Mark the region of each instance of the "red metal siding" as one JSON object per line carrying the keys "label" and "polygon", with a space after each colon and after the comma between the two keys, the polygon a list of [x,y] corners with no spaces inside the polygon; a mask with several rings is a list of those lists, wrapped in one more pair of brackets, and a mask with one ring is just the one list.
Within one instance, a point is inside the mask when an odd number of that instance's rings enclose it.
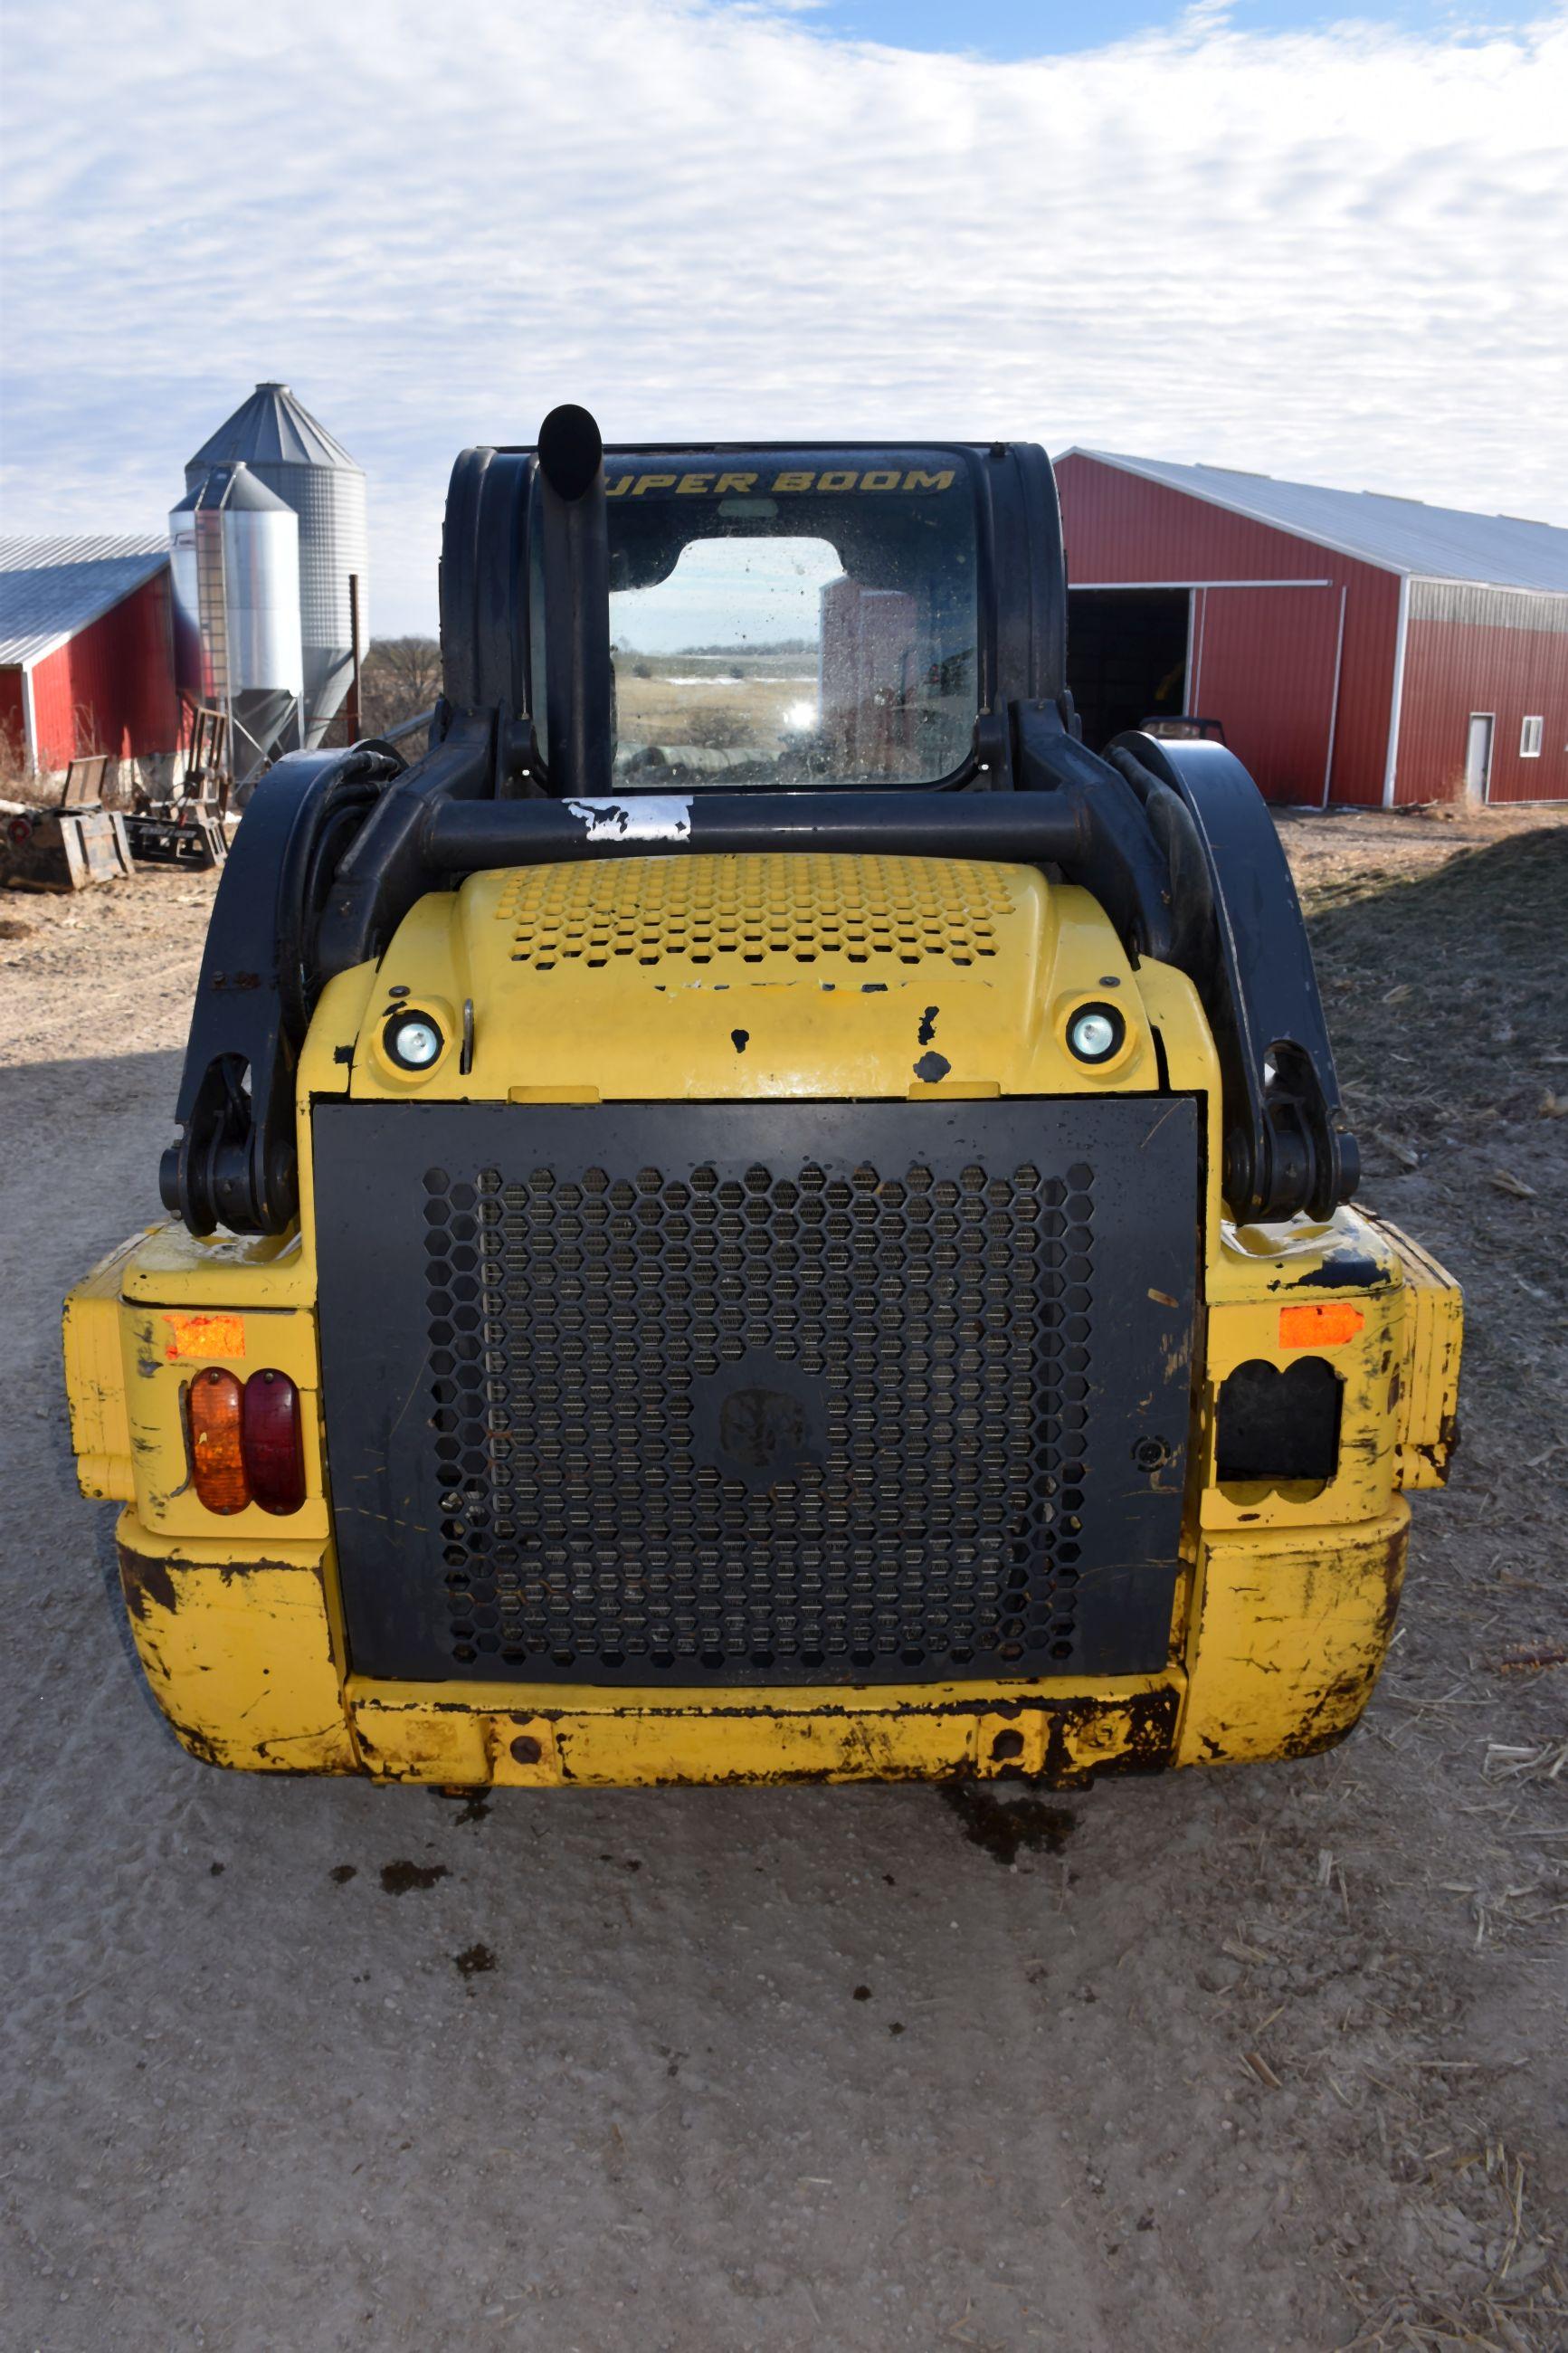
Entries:
{"label": "red metal siding", "polygon": [[[1462,798],[1469,714],[1489,712],[1494,717],[1490,801],[1568,799],[1568,634],[1413,617],[1409,627],[1396,773],[1396,798],[1400,803]],[[1527,714],[1543,718],[1542,754],[1537,759],[1520,757],[1521,722]]]}
{"label": "red metal siding", "polygon": [[118,757],[167,754],[179,747],[182,714],[174,680],[168,575],[156,575],[66,644],[37,662],[32,671],[38,765],[46,769],[64,767],[73,756],[100,752]]}
{"label": "red metal siding", "polygon": [[[1376,806],[1384,794],[1400,584],[1396,575],[1082,455],[1065,458],[1058,469],[1070,586],[1326,581],[1328,588],[1209,589],[1194,616],[1204,628],[1203,663],[1194,662],[1203,715],[1219,717],[1235,749],[1273,798],[1313,802],[1321,799],[1332,712],[1331,799]],[[1330,627],[1337,641],[1342,590],[1345,617],[1336,712]]]}
{"label": "red metal siding", "polygon": [[[35,663],[31,674],[36,736],[34,750],[37,765],[44,771],[64,767],[78,752],[78,732],[69,643]],[[94,748],[84,726],[82,750]]]}
{"label": "red metal siding", "polygon": [[0,668],[0,754],[21,762],[26,748],[23,677],[19,668]]}
{"label": "red metal siding", "polygon": [[[1335,726],[1335,674],[1343,589],[1331,586],[1205,588],[1195,590],[1188,700],[1190,712],[1224,720],[1226,741],[1268,798],[1315,806],[1323,798]],[[1268,681],[1267,692],[1258,692],[1258,681]]]}

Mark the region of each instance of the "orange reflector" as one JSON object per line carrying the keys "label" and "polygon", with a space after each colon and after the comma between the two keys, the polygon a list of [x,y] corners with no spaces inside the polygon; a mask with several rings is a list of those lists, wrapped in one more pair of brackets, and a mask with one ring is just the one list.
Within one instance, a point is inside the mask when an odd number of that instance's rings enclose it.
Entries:
{"label": "orange reflector", "polygon": [[167,1362],[194,1357],[244,1357],[246,1352],[244,1319],[239,1315],[222,1314],[194,1314],[164,1316],[170,1336],[165,1353]]}
{"label": "orange reflector", "polygon": [[1363,1330],[1365,1320],[1363,1310],[1345,1303],[1316,1303],[1284,1306],[1280,1308],[1279,1338],[1281,1348],[1320,1347],[1342,1345],[1352,1339]]}
{"label": "orange reflector", "polygon": [[194,1377],[187,1392],[187,1418],[191,1446],[193,1482],[198,1499],[207,1510],[226,1516],[246,1509],[252,1499],[242,1451],[242,1389],[234,1374],[212,1366]]}

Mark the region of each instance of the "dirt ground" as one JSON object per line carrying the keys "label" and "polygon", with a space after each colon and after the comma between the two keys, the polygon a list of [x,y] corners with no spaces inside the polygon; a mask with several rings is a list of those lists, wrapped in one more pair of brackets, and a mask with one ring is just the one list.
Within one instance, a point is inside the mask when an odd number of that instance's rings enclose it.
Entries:
{"label": "dirt ground", "polygon": [[1464,1449],[1453,1488],[1418,1502],[1412,1571],[1393,1657],[1365,1723],[1341,1749],[1307,1764],[1104,1782],[1082,1795],[949,1798],[929,1788],[500,1795],[470,1804],[410,1789],[226,1777],[184,1758],[139,1691],[105,1588],[110,1514],[76,1497],[61,1395],[56,1315],[67,1282],[155,1208],[209,886],[174,875],[77,900],[0,900],[0,1570],[4,1578],[0,2211],[5,2344],[64,2353],[97,2348],[647,2348],[653,2353],[1061,2346],[1089,2353],[1560,2347],[1568,2342],[1568,1704],[1562,1532],[1568,1457],[1568,826],[1525,812],[1287,821],[1368,1169],[1363,1192],[1445,1258],[1469,1295]]}

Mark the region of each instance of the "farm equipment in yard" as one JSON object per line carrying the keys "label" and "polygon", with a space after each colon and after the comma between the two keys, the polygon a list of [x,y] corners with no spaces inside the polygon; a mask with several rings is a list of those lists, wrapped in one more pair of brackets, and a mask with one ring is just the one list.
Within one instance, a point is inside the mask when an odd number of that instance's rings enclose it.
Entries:
{"label": "farm equipment in yard", "polygon": [[132,868],[123,817],[103,806],[101,796],[109,755],[93,755],[70,760],[54,808],[8,800],[0,804],[0,886],[44,891],[73,891],[132,878]]}
{"label": "farm equipment in yard", "polygon": [[227,762],[227,720],[223,712],[190,705],[190,742],[176,790],[162,799],[142,791],[124,824],[132,853],[138,862],[208,871],[223,863],[228,849],[227,811],[230,778]]}
{"label": "farm equipment in yard", "polygon": [[561,409],[531,448],[467,450],[452,474],[440,570],[445,691],[418,761],[381,742],[283,759],[246,812],[216,897],[157,1224],[106,1260],[68,1298],[65,1345],[81,1486],[117,1500],[124,1602],[151,1686],[188,1750],[216,1764],[468,1786],[1045,1776],[1311,1754],[1357,1722],[1389,1642],[1405,1558],[1409,1490],[1441,1483],[1454,1440],[1461,1303],[1452,1281],[1394,1228],[1348,1206],[1358,1176],[1299,904],[1266,807],[1225,745],[1125,733],[1098,757],[1079,739],[1064,682],[1066,586],[1055,486],[1045,452],[1025,444],[604,449],[591,417]]}

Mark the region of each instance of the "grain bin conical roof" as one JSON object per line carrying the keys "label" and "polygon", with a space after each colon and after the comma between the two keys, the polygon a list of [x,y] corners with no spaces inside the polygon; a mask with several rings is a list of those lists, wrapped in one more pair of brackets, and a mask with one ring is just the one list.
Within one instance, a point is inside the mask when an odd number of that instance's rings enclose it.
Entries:
{"label": "grain bin conical roof", "polygon": [[187,467],[187,481],[193,472],[218,463],[238,461],[249,464],[300,464],[359,473],[362,470],[339,442],[297,400],[286,384],[269,382],[258,385],[254,392],[194,455]]}
{"label": "grain bin conical roof", "polygon": [[223,460],[214,465],[203,477],[202,481],[170,511],[174,514],[194,512],[203,501],[232,511],[271,512],[289,511],[288,502],[275,493],[242,462]]}

